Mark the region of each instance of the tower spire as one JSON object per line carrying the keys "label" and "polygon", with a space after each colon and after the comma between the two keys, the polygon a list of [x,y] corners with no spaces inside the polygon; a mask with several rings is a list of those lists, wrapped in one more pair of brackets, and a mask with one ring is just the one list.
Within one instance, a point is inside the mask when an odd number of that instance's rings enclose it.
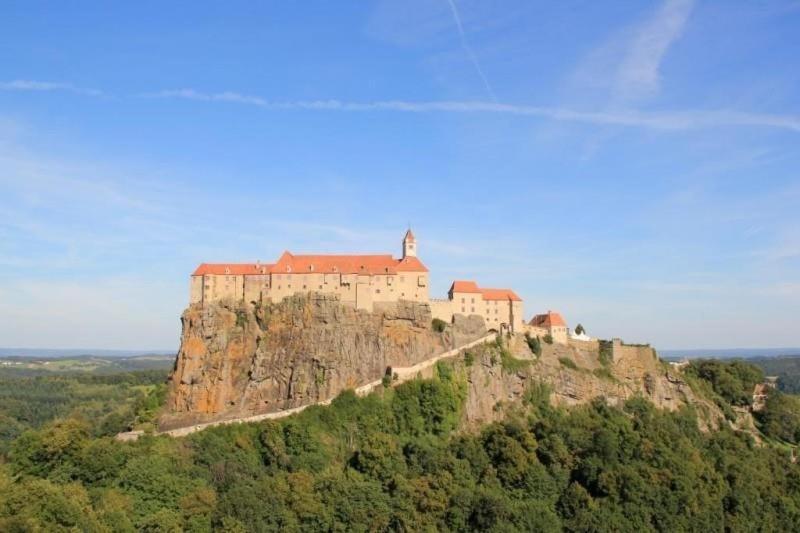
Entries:
{"label": "tower spire", "polygon": [[416,247],[416,240],[413,234],[409,224],[409,227],[404,237],[403,242],[403,248],[402,246],[403,253],[402,258],[404,259],[407,257],[416,257],[417,252]]}

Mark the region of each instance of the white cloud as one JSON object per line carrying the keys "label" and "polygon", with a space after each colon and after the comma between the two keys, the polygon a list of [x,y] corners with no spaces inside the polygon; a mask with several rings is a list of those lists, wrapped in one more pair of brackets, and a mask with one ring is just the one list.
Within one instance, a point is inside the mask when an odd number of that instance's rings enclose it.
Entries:
{"label": "white cloud", "polygon": [[666,0],[656,14],[635,31],[633,39],[626,54],[617,71],[617,89],[623,98],[636,98],[653,94],[658,90],[660,82],[660,68],[662,60],[670,47],[682,33],[693,7],[693,0]]}
{"label": "white cloud", "polygon": [[646,128],[661,130],[684,130],[709,127],[742,126],[767,127],[800,131],[800,116],[743,112],[731,110],[717,110],[707,111],[697,110],[650,112],[631,110],[599,111],[585,111],[561,107],[534,106],[475,101],[421,101],[417,102],[398,100],[363,102],[349,102],[332,99],[322,100],[272,102],[259,97],[232,92],[205,93],[190,89],[181,89],[149,93],[142,96],[160,98],[178,98],[214,102],[229,102],[252,105],[271,110],[308,110],[358,112],[385,111],[417,113],[481,113],[502,114],[535,117],[558,121]]}
{"label": "white cloud", "polygon": [[9,91],[46,92],[62,91],[89,96],[99,97],[105,95],[101,90],[86,88],[76,86],[70,83],[58,82],[48,82],[28,80],[11,80],[13,81],[0,82],[0,90]]}

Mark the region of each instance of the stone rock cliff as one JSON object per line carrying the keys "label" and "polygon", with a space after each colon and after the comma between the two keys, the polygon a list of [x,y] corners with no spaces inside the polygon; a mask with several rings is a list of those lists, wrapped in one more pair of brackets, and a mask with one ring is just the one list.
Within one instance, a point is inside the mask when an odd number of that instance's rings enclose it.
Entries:
{"label": "stone rock cliff", "polygon": [[466,374],[468,390],[463,422],[466,427],[474,427],[503,418],[507,412],[507,407],[521,407],[527,389],[537,382],[548,385],[550,403],[559,406],[579,405],[600,398],[613,405],[620,405],[630,397],[641,396],[663,409],[675,410],[689,403],[696,408],[703,429],[716,428],[723,415],[712,402],[695,394],[679,373],[658,359],[654,350],[647,346],[622,346],[614,359],[602,363],[598,343],[572,342],[568,345],[542,344],[542,354],[538,358],[531,353],[524,338],[518,335],[505,342],[514,357],[527,362],[513,369],[505,368],[495,346],[488,344],[470,350],[471,364],[467,365],[464,359],[456,360],[456,367]]}
{"label": "stone rock cliff", "polygon": [[288,298],[279,303],[254,306],[244,303],[224,302],[192,305],[183,313],[181,345],[170,379],[167,412],[160,419],[161,430],[205,422],[256,415],[283,410],[333,398],[342,390],[382,378],[388,367],[410,366],[486,334],[483,322],[479,317],[461,318],[440,334],[431,330],[431,312],[428,304],[403,301],[378,308],[372,313],[341,305],[337,296],[311,293]]}

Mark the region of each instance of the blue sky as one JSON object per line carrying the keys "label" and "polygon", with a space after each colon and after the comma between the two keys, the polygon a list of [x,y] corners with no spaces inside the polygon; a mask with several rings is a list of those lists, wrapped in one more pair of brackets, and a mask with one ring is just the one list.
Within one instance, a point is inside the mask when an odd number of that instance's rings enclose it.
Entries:
{"label": "blue sky", "polygon": [[284,249],[300,252],[398,252],[403,232],[410,222],[419,240],[420,255],[432,272],[432,295],[443,296],[453,278],[474,279],[484,286],[512,286],[524,299],[528,315],[554,308],[595,335],[651,343],[662,348],[799,346],[800,335],[800,1],[490,2],[467,0],[405,0],[401,2],[149,2],[125,3],[4,2],[0,9],[0,315],[0,346],[175,349],[191,271],[200,262],[272,260]]}

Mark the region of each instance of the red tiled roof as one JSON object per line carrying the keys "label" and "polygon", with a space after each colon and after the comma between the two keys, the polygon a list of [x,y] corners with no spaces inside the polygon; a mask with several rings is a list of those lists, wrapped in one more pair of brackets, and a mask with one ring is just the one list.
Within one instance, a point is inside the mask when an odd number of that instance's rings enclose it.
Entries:
{"label": "red tiled roof", "polygon": [[192,275],[256,275],[264,273],[312,273],[373,274],[394,274],[402,272],[428,272],[426,268],[417,257],[408,257],[401,259],[395,259],[390,254],[382,255],[294,255],[287,251],[283,253],[275,264],[259,264],[255,263],[239,264],[201,264]]}
{"label": "red tiled roof", "polygon": [[523,301],[513,290],[507,289],[480,289],[484,300],[500,300]]}
{"label": "red tiled roof", "polygon": [[285,251],[273,267],[272,272],[279,273],[285,273],[289,272],[300,273],[316,272],[329,273],[358,274],[394,274],[400,272],[428,272],[426,268],[417,257],[408,257],[401,259],[395,259],[390,254],[380,255],[295,255]]}
{"label": "red tiled roof", "polygon": [[481,294],[484,300],[503,300],[522,301],[522,299],[513,291],[509,289],[499,289],[479,288],[477,284],[473,281],[460,281],[454,281],[450,290],[451,293],[477,293]]}
{"label": "red tiled roof", "polygon": [[201,263],[192,275],[255,275],[269,273],[273,265],[269,264],[250,263],[218,264]]}
{"label": "red tiled roof", "polygon": [[468,293],[480,293],[481,291],[477,285],[474,281],[454,281],[452,285],[450,290],[453,292]]}
{"label": "red tiled roof", "polygon": [[558,312],[548,311],[548,313],[534,316],[530,323],[531,326],[546,327],[566,327],[567,325],[562,316]]}

